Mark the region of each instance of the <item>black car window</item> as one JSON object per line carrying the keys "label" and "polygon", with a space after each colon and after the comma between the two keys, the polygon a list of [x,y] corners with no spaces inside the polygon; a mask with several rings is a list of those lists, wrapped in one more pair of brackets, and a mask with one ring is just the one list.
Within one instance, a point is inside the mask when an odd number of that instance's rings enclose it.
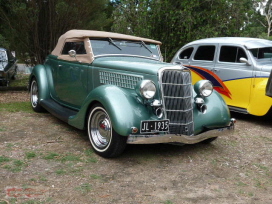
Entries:
{"label": "black car window", "polygon": [[195,48],[192,47],[188,48],[182,51],[179,56],[179,59],[189,59],[190,58],[192,53],[194,49]]}
{"label": "black car window", "polygon": [[64,55],[68,55],[70,50],[75,50],[76,52],[76,54],[86,54],[86,51],[84,46],[84,42],[82,41],[80,42],[66,42],[62,51],[63,56]]}
{"label": "black car window", "polygon": [[261,59],[270,58],[268,59],[272,58],[272,47],[268,47],[264,48],[260,48],[250,49],[250,51],[256,59]]}
{"label": "black car window", "polygon": [[207,46],[201,46],[198,48],[194,57],[194,60],[198,60],[213,61],[215,52],[215,46],[210,46],[211,45]]}
{"label": "black car window", "polygon": [[242,58],[242,57],[247,59],[247,56],[243,49],[239,47],[233,46],[222,46],[220,51],[219,60],[219,61],[224,62],[240,63],[240,58]]}
{"label": "black car window", "polygon": [[7,55],[9,60],[13,60],[15,58],[11,52],[12,51],[7,50]]}

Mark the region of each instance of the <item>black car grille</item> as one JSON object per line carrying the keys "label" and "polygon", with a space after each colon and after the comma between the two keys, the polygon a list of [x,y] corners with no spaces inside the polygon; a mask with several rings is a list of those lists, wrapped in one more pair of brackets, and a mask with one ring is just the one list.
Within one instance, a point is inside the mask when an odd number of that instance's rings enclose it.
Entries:
{"label": "black car grille", "polygon": [[164,70],[161,75],[162,95],[163,96],[164,108],[166,116],[170,121],[170,134],[174,134],[193,135],[194,128],[193,123],[193,113],[192,92],[192,88],[191,75],[189,71],[185,70]]}

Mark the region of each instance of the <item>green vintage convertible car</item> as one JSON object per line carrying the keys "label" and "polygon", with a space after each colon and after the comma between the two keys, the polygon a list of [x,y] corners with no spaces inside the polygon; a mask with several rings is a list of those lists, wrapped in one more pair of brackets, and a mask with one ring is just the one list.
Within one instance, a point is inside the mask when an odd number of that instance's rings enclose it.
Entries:
{"label": "green vintage convertible car", "polygon": [[116,157],[123,152],[127,144],[173,143],[192,144],[200,142],[210,142],[219,136],[233,133],[235,119],[230,118],[229,110],[221,96],[214,90],[212,84],[207,80],[201,80],[192,87],[190,70],[180,66],[162,62],[162,56],[160,50],[161,42],[149,39],[115,33],[84,30],[70,30],[60,37],[55,48],[42,65],[38,65],[33,68],[29,81],[31,104],[34,111],[39,112],[46,110],[58,118],[79,129],[86,129],[92,146],[96,153],[104,157]]}

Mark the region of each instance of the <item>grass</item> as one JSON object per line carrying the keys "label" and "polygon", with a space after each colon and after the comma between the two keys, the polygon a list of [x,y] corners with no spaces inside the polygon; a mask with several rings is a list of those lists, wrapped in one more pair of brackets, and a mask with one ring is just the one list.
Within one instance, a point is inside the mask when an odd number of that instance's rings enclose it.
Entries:
{"label": "grass", "polygon": [[9,170],[14,173],[16,172],[20,172],[24,166],[26,166],[25,162],[24,162],[20,160],[13,160],[12,164],[8,164],[4,166],[3,167],[8,170]]}
{"label": "grass", "polygon": [[173,204],[173,202],[169,200],[165,200],[167,201],[163,202],[163,204]]}
{"label": "grass", "polygon": [[16,79],[11,81],[10,86],[11,87],[27,87],[29,78],[29,74],[27,74],[19,73],[18,75],[17,73]]}
{"label": "grass", "polygon": [[64,169],[59,169],[54,172],[58,175],[63,175],[67,173]]}
{"label": "grass", "polygon": [[0,112],[5,112],[3,111],[12,112],[28,112],[32,113],[33,111],[29,102],[13,102],[11,103],[2,103],[0,107]]}
{"label": "grass", "polygon": [[52,160],[58,158],[59,156],[59,154],[51,152],[49,153],[45,156],[42,158],[48,160]]}
{"label": "grass", "polygon": [[10,158],[4,156],[0,156],[0,164],[5,162],[9,162],[10,160]]}
{"label": "grass", "polygon": [[90,177],[94,179],[102,179],[103,177],[99,175],[93,174],[91,174]]}
{"label": "grass", "polygon": [[60,158],[60,161],[64,162],[71,161],[82,161],[80,157],[77,155],[69,153],[69,154],[66,155]]}
{"label": "grass", "polygon": [[74,189],[77,189],[75,190],[81,191],[81,193],[85,194],[91,191],[92,187],[91,188],[91,184],[87,183],[83,183],[85,184],[82,184]]}
{"label": "grass", "polygon": [[26,152],[25,155],[27,159],[35,158],[37,156],[35,152]]}

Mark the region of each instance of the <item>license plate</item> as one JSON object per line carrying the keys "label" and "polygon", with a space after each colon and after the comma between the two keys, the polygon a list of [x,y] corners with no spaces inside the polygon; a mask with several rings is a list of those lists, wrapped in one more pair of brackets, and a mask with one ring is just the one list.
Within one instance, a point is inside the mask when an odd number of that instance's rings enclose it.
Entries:
{"label": "license plate", "polygon": [[164,132],[168,132],[169,130],[169,120],[154,120],[150,121],[141,121],[141,128],[140,132],[143,133],[147,133]]}

